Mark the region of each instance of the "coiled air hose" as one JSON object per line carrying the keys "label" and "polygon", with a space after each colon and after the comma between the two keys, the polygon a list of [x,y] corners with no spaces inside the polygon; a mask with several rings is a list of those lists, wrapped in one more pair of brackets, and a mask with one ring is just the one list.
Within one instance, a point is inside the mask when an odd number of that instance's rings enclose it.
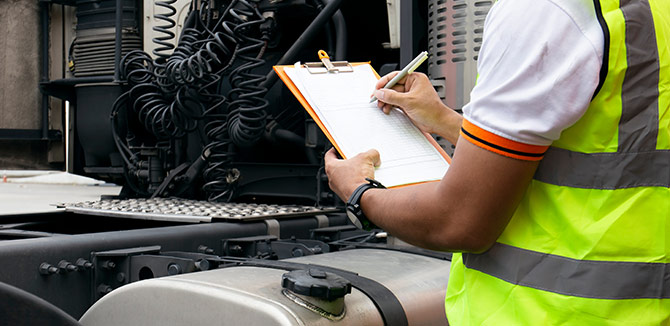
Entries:
{"label": "coiled air hose", "polygon": [[[128,83],[129,90],[120,96],[114,106],[112,117],[115,142],[126,165],[126,178],[132,190],[142,195],[147,194],[132,172],[141,170],[139,151],[128,145],[131,139],[124,139],[118,117],[122,109],[137,119],[140,125],[154,137],[156,145],[183,138],[188,134],[198,130],[203,144],[202,156],[207,162],[202,174],[204,180],[203,187],[210,201],[227,201],[232,200],[240,172],[231,167],[238,147],[250,147],[264,135],[266,127],[268,102],[265,98],[268,83],[272,84],[259,68],[265,65],[263,58],[270,38],[266,19],[259,10],[257,0],[231,0],[215,20],[208,1],[201,1],[198,10],[194,1],[176,47],[169,53],[173,48],[170,41],[175,35],[169,30],[175,25],[171,17],[177,12],[172,5],[177,0],[161,0],[154,3],[166,12],[154,17],[163,23],[153,29],[163,35],[152,39],[158,46],[153,53],[157,58],[153,61],[149,55],[141,51],[133,51],[124,56],[121,62],[120,71]],[[292,57],[339,6],[340,0],[318,0],[327,4],[297,43],[281,58],[287,60]],[[227,94],[222,94],[226,80],[230,86]],[[142,140],[143,146],[151,146],[152,140]],[[346,51],[338,46],[339,55]],[[127,138],[135,136],[128,132]]]}
{"label": "coiled air hose", "polygon": [[164,22],[163,25],[152,26],[152,30],[159,33],[160,35],[152,39],[152,42],[159,46],[151,52],[157,57],[156,62],[159,64],[164,64],[171,52],[175,47],[171,40],[175,38],[175,33],[170,30],[176,26],[176,22],[172,18],[177,12],[173,5],[178,0],[165,0],[161,1],[155,1],[154,3],[156,7],[164,8],[168,12],[154,14],[154,19]]}
{"label": "coiled air hose", "polygon": [[259,140],[265,131],[268,102],[264,97],[268,90],[261,85],[265,80],[265,75],[254,73],[254,69],[263,66],[265,61],[261,58],[268,44],[269,38],[266,34],[261,35],[261,39],[255,38],[248,31],[260,31],[260,26],[265,20],[257,8],[244,1],[239,2],[244,5],[246,10],[231,10],[231,15],[236,19],[224,22],[223,27],[235,37],[239,47],[237,54],[238,59],[242,62],[230,75],[230,83],[232,88],[228,95],[229,101],[229,119],[228,123],[229,133],[233,142],[238,146],[247,147],[252,145]]}
{"label": "coiled air hose", "polygon": [[229,103],[224,113],[219,110],[210,110],[206,116],[214,118],[205,127],[210,142],[205,147],[203,152],[209,153],[208,164],[203,173],[205,181],[203,189],[208,195],[208,201],[228,201],[232,198],[239,176],[239,171],[230,167],[235,153],[234,146],[246,147],[255,143],[264,134],[267,115],[266,110],[268,103],[264,96],[267,90],[260,85],[266,77],[253,72],[253,69],[264,65],[263,54],[267,46],[268,40],[263,38],[259,39],[252,35],[260,35],[260,26],[265,20],[262,15],[254,5],[244,0],[234,2],[240,6],[232,10],[233,2],[226,13],[231,17],[222,24],[226,36],[231,35],[237,45],[234,54],[236,62],[236,67],[230,74],[229,81],[232,89],[228,92]]}
{"label": "coiled air hose", "polygon": [[[138,156],[118,133],[118,113],[123,106],[135,116],[144,129],[156,138],[156,143],[183,138],[189,133],[202,128],[203,154],[207,159],[207,165],[203,173],[204,181],[203,189],[211,200],[230,200],[239,173],[230,167],[236,146],[250,146],[262,136],[265,129],[267,101],[263,98],[267,90],[259,86],[264,80],[264,76],[252,71],[265,64],[262,56],[268,41],[267,36],[261,35],[259,27],[265,20],[254,3],[244,0],[232,0],[217,20],[213,20],[207,2],[201,2],[200,9],[191,11],[176,47],[169,42],[175,35],[169,30],[176,25],[171,17],[177,12],[172,5],[176,0],[165,0],[154,2],[165,12],[154,17],[163,23],[153,29],[161,34],[152,40],[159,46],[154,51],[155,61],[142,51],[133,51],[124,56],[121,62],[122,77],[128,81],[129,90],[121,96],[115,105],[112,119],[115,131],[115,141],[129,172],[140,170]],[[230,74],[230,103],[221,92],[223,76]],[[139,193],[146,193],[138,183],[127,180],[133,190]]]}

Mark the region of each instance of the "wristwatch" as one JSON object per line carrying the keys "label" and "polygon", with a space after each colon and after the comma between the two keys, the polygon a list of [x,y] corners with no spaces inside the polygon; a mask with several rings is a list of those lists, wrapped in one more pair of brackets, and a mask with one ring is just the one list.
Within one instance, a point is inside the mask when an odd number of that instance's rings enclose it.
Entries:
{"label": "wristwatch", "polygon": [[367,183],[363,184],[356,188],[349,198],[346,203],[346,211],[347,215],[350,220],[357,228],[362,229],[366,226],[371,224],[367,219],[362,211],[360,205],[360,201],[364,192],[368,190],[373,188],[386,189],[381,183],[375,180],[370,178],[366,178]]}

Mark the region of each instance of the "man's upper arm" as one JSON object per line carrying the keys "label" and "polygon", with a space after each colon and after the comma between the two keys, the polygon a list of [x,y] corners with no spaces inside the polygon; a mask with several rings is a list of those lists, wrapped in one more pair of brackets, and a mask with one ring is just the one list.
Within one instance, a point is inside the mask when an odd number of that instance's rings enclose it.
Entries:
{"label": "man's upper arm", "polygon": [[448,214],[453,220],[448,229],[443,230],[446,234],[445,238],[459,238],[464,242],[458,246],[468,251],[482,251],[491,246],[500,235],[512,216],[523,196],[531,180],[538,165],[539,160],[524,160],[504,156],[476,145],[461,136],[451,166],[437,189],[442,199],[449,202],[442,207],[449,207]]}

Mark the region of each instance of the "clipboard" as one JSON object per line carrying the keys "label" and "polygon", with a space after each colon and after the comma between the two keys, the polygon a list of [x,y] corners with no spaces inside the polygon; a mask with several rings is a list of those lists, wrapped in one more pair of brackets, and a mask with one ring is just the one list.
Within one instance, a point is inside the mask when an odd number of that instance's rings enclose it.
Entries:
{"label": "clipboard", "polygon": [[[284,65],[280,66],[273,66],[273,68],[280,78],[315,122],[316,122],[320,129],[342,157],[346,159],[347,158],[319,117],[303,95],[302,94],[294,83],[286,73],[284,69],[295,67],[291,65]],[[319,63],[308,63],[312,66],[305,65],[304,67],[309,69],[324,67],[319,65]],[[347,63],[350,67],[361,65],[367,63],[355,63],[351,64]]]}
{"label": "clipboard", "polygon": [[[273,68],[280,78],[319,127],[327,138],[344,159],[348,158],[324,123],[306,98],[285,70],[288,68],[296,68],[299,64],[293,65],[274,66]],[[332,65],[338,69],[328,72],[326,67],[327,63],[321,58],[322,62],[307,63],[298,66],[307,70],[311,74],[347,74],[353,71],[353,67],[370,64],[367,62],[350,63],[345,61],[338,61],[336,65]],[[422,133],[426,139],[437,151],[444,160],[450,165],[451,159],[435,140],[434,138],[427,133]],[[382,78],[370,67],[377,79]],[[437,180],[414,182],[412,184],[436,181]],[[385,163],[382,160],[382,165]],[[318,69],[316,72],[314,69]]]}

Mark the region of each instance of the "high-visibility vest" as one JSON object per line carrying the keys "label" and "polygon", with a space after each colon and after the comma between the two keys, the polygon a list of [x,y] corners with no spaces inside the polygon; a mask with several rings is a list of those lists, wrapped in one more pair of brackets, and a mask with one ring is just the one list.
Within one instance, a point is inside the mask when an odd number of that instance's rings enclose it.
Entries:
{"label": "high-visibility vest", "polygon": [[670,0],[593,0],[562,0],[576,2],[588,1],[603,29],[605,37],[605,50],[600,84],[584,116],[561,134],[545,155],[521,203],[504,231],[492,248],[483,254],[454,254],[445,304],[450,325],[670,325]]}

